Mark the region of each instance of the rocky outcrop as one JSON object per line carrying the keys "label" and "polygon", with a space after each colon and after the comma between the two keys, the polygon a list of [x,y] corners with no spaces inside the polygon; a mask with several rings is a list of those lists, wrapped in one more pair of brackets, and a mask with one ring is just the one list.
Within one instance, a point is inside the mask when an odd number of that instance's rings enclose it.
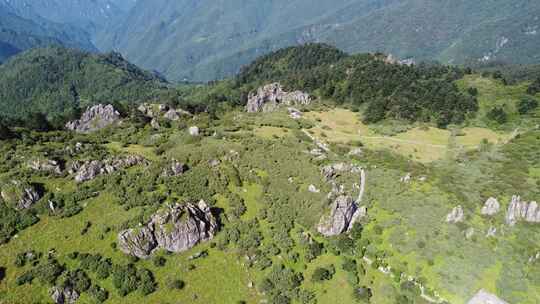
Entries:
{"label": "rocky outcrop", "polygon": [[119,247],[124,253],[141,258],[146,258],[150,256],[152,252],[158,245],[153,232],[151,228],[147,226],[143,226],[145,227],[125,230],[119,233],[118,237],[118,241]]}
{"label": "rocky outcrop", "polygon": [[461,205],[457,205],[459,206],[454,207],[451,212],[447,215],[446,220],[447,223],[450,223],[455,224],[463,221],[464,219],[464,213],[463,209]]}
{"label": "rocky outcrop", "polygon": [[87,109],[79,120],[73,121],[66,124],[66,129],[80,133],[86,133],[93,132],[99,130],[116,123],[120,120],[120,113],[114,109],[113,105],[106,105],[98,104],[100,105],[93,106]]}
{"label": "rocky outcrop", "polygon": [[46,172],[55,174],[59,175],[62,174],[62,170],[61,165],[58,161],[45,159],[47,160],[33,160],[29,162],[28,163],[28,167],[33,170],[40,172]]}
{"label": "rocky outcrop", "polygon": [[359,208],[353,198],[350,196],[341,195],[333,203],[331,207],[330,214],[321,218],[319,225],[318,224],[317,229],[323,236],[335,236],[350,230],[358,218],[362,217],[367,211],[365,207]]}
{"label": "rocky outcrop", "polygon": [[308,191],[312,193],[320,193],[320,190],[314,185],[312,184],[308,186]]}
{"label": "rocky outcrop", "polygon": [[0,193],[0,195],[5,202],[12,207],[17,210],[22,210],[31,208],[41,197],[35,188],[30,184],[21,182],[21,181],[14,180],[2,186]]}
{"label": "rocky outcrop", "polygon": [[163,174],[163,176],[172,177],[179,176],[183,174],[189,169],[187,165],[178,161],[174,160],[170,166],[164,169]]}
{"label": "rocky outcrop", "polygon": [[62,287],[56,286],[52,288],[49,292],[52,299],[55,304],[71,304],[76,303],[79,297],[79,293],[72,288],[70,287]]}
{"label": "rocky outcrop", "polygon": [[498,213],[500,209],[500,205],[497,199],[492,197],[490,197],[485,203],[481,210],[481,214],[483,215],[492,216]]}
{"label": "rocky outcrop", "polygon": [[193,204],[189,203],[185,205],[177,204],[170,205],[154,214],[149,222],[143,228],[124,230],[118,235],[119,247],[124,253],[141,258],[148,258],[154,250],[162,249],[172,252],[183,252],[193,247],[199,243],[212,239],[217,229],[217,222],[210,209],[205,202],[201,200],[198,204]]}
{"label": "rocky outcrop", "polygon": [[302,114],[299,110],[295,108],[290,107],[288,108],[289,116],[293,119],[298,119],[302,118]]}
{"label": "rocky outcrop", "polygon": [[521,200],[520,196],[513,196],[508,208],[506,216],[506,223],[511,226],[514,226],[517,222],[522,221],[533,223],[540,223],[540,209],[535,201],[528,203]]}
{"label": "rocky outcrop", "polygon": [[484,290],[480,290],[476,295],[467,302],[467,304],[508,304],[507,302],[500,299],[497,296],[487,292]]}
{"label": "rocky outcrop", "polygon": [[178,121],[180,118],[180,116],[176,110],[171,109],[164,114],[164,118],[165,118],[172,121]]}
{"label": "rocky outcrop", "polygon": [[274,83],[258,88],[256,92],[249,93],[248,102],[246,108],[247,112],[253,113],[258,112],[271,112],[276,110],[281,105],[291,106],[304,105],[309,105],[312,101],[312,97],[308,94],[300,91],[288,92],[284,91],[280,83]]}
{"label": "rocky outcrop", "polygon": [[340,175],[340,174],[348,172],[353,173],[359,173],[361,172],[361,168],[357,166],[351,164],[341,163],[338,163],[334,164],[328,165],[322,168],[322,173],[323,175],[326,179],[328,181],[333,179]]}
{"label": "rocky outcrop", "polygon": [[125,157],[120,157],[103,161],[99,160],[85,161],[87,162],[81,163],[75,162],[71,164],[69,170],[71,174],[75,174],[75,181],[80,183],[94,179],[99,175],[108,174],[112,173],[116,171],[124,168],[128,168],[139,164],[146,163],[146,161],[143,157],[136,155],[132,155]]}
{"label": "rocky outcrop", "polygon": [[156,130],[158,130],[162,127],[161,126],[159,122],[156,118],[153,118],[150,123],[151,127]]}

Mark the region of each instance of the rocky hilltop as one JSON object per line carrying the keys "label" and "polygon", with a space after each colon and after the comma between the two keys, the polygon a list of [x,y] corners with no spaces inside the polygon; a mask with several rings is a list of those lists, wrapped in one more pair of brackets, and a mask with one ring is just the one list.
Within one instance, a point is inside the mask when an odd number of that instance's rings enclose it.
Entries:
{"label": "rocky hilltop", "polygon": [[17,210],[22,210],[31,208],[40,198],[40,194],[38,192],[35,187],[27,183],[17,180],[12,180],[11,182],[7,183],[1,187],[0,196],[6,203],[12,207]]}
{"label": "rocky hilltop", "polygon": [[87,109],[83,114],[79,120],[72,121],[67,123],[65,127],[69,130],[74,131],[78,133],[88,133],[100,130],[113,124],[118,122],[120,119],[120,113],[111,105],[106,105],[98,104],[100,105],[93,106]]}
{"label": "rocky hilltop", "polygon": [[247,112],[251,113],[258,112],[271,112],[276,110],[279,106],[284,105],[288,106],[309,105],[313,101],[312,97],[308,94],[300,91],[288,92],[285,91],[280,83],[272,83],[259,88],[256,91],[249,94],[248,101],[246,108]]}
{"label": "rocky hilltop", "polygon": [[193,247],[199,243],[205,241],[212,239],[218,227],[216,220],[207,204],[202,200],[197,204],[188,203],[184,205],[178,204],[170,205],[154,214],[149,222],[140,228],[130,229],[121,231],[118,236],[119,247],[124,253],[141,258],[148,258],[156,249],[162,249],[172,252],[183,252]]}
{"label": "rocky hilltop", "polygon": [[512,227],[520,221],[523,221],[531,223],[540,223],[540,208],[538,208],[537,202],[533,201],[529,203],[522,201],[520,196],[513,196],[508,208],[506,216],[506,223]]}

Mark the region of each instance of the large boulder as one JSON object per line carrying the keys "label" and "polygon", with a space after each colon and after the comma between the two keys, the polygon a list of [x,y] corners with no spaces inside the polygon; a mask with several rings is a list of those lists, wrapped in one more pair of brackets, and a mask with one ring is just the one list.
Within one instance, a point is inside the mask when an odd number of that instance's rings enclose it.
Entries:
{"label": "large boulder", "polygon": [[447,223],[451,223],[455,224],[463,221],[464,219],[464,213],[463,209],[461,205],[457,205],[459,206],[454,207],[451,212],[447,215],[446,220]]}
{"label": "large boulder", "polygon": [[256,112],[271,112],[276,110],[281,105],[291,106],[302,105],[309,105],[312,101],[312,97],[308,94],[300,91],[288,92],[284,91],[280,83],[274,83],[258,88],[256,92],[249,93],[248,102],[246,108],[247,112],[253,113]]}
{"label": "large boulder", "polygon": [[121,169],[126,168],[132,167],[136,165],[146,163],[146,160],[142,156],[134,155],[130,155],[125,157],[119,157],[112,159],[102,160],[94,160],[88,161],[81,163],[75,162],[71,164],[69,170],[70,174],[74,174],[75,181],[79,183],[91,180],[96,178],[97,176],[105,174],[109,174]]}
{"label": "large boulder", "polygon": [[217,229],[217,222],[210,209],[204,201],[201,201],[197,204],[188,203],[184,205],[178,204],[168,205],[163,209],[154,214],[146,225],[138,229],[130,229],[122,231],[118,236],[119,246],[124,253],[141,258],[148,258],[154,250],[162,249],[172,252],[183,252],[193,247],[199,243],[212,239]]}
{"label": "large boulder", "polygon": [[157,247],[157,243],[153,232],[150,227],[144,225],[144,227],[125,230],[119,233],[118,238],[118,242],[120,250],[125,253],[134,256],[141,258],[148,258],[151,254],[153,250]]}
{"label": "large boulder", "polygon": [[502,300],[495,295],[488,292],[484,290],[480,290],[476,295],[467,302],[467,304],[508,304],[507,302]]}
{"label": "large boulder", "polygon": [[497,199],[490,197],[485,203],[481,210],[481,214],[483,215],[492,216],[498,213],[500,209],[500,205]]}
{"label": "large boulder", "polygon": [[5,184],[1,187],[0,195],[7,205],[12,207],[17,210],[29,209],[40,199],[40,195],[35,188],[31,185],[27,183],[16,180],[12,180],[12,181]]}
{"label": "large boulder", "polygon": [[535,201],[529,203],[522,201],[520,196],[513,196],[508,208],[506,216],[506,223],[511,226],[514,226],[517,222],[522,221],[533,223],[540,223],[540,209]]}
{"label": "large boulder", "polygon": [[72,121],[67,123],[66,126],[67,129],[79,133],[88,133],[96,131],[104,128],[116,123],[120,120],[120,113],[114,109],[113,105],[106,105],[98,104],[100,105],[93,106],[87,109],[83,114],[79,120]]}
{"label": "large boulder", "polygon": [[199,243],[205,241],[212,239],[217,228],[217,224],[215,219],[206,203],[201,200],[197,205],[191,204],[184,205],[176,204],[168,207],[168,208],[157,213],[152,218],[151,226],[153,225],[155,236],[159,247],[170,252],[183,252],[193,247]]}
{"label": "large boulder", "polygon": [[55,304],[75,304],[79,297],[79,293],[72,288],[70,287],[62,287],[56,286],[52,288],[51,288],[49,292],[52,299]]}
{"label": "large boulder", "polygon": [[171,165],[164,169],[163,174],[161,175],[169,177],[174,177],[179,176],[185,173],[189,168],[187,165],[178,161],[174,160],[171,164]]}
{"label": "large boulder", "polygon": [[367,214],[365,208],[359,208],[358,206],[351,196],[342,195],[335,199],[331,206],[330,214],[322,217],[318,226],[317,229],[323,236],[335,236],[350,230],[356,221],[364,215]]}

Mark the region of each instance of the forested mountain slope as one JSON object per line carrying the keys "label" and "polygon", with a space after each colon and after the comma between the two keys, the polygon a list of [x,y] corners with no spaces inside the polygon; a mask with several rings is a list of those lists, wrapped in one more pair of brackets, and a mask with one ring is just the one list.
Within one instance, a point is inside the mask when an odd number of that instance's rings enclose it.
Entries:
{"label": "forested mountain slope", "polygon": [[119,54],[113,53],[102,55],[93,54],[82,51],[57,47],[31,50],[14,57],[0,67],[0,109],[3,115],[14,118],[23,118],[31,112],[41,112],[47,114],[51,121],[64,119],[78,114],[78,110],[94,103],[105,102],[112,103],[116,102],[135,103],[154,99],[161,92],[166,92],[167,83],[161,78],[149,72],[144,71],[124,60]]}
{"label": "forested mountain slope", "polygon": [[536,63],[540,61],[536,51],[539,47],[538,33],[540,25],[536,17],[540,11],[540,4],[536,1],[523,0],[510,2],[504,0],[460,1],[440,0],[362,0],[312,1],[300,0],[254,1],[247,4],[243,1],[229,1],[160,0],[151,2],[140,1],[133,7],[125,21],[97,38],[97,44],[102,49],[114,49],[120,51],[135,63],[165,73],[170,79],[209,80],[233,74],[243,65],[263,54],[283,47],[306,42],[328,42],[350,52],[382,51],[403,58],[412,58],[417,61],[434,59],[453,63],[501,61],[515,63]]}

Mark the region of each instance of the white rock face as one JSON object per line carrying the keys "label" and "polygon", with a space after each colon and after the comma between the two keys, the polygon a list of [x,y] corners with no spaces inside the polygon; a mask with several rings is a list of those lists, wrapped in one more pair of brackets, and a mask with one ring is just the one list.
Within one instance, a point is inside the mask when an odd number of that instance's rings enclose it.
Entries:
{"label": "white rock face", "polygon": [[453,208],[451,212],[447,215],[446,220],[447,223],[451,223],[453,224],[461,222],[464,220],[464,213],[463,209],[461,205],[459,205],[454,208]]}
{"label": "white rock face", "polygon": [[520,221],[523,221],[531,223],[540,223],[540,209],[535,201],[529,203],[522,201],[520,196],[513,196],[508,208],[506,216],[506,223],[512,227]]}
{"label": "white rock face", "polygon": [[315,185],[309,185],[308,190],[309,192],[316,193],[320,193],[320,190],[318,188],[317,189]]}
{"label": "white rock face", "polygon": [[491,197],[484,203],[486,204],[482,207],[481,212],[482,215],[492,216],[498,213],[500,209],[500,205],[496,198]]}
{"label": "white rock face", "polygon": [[298,105],[309,105],[312,101],[312,97],[308,94],[300,91],[288,92],[284,91],[280,83],[274,83],[258,88],[256,92],[249,93],[246,111],[250,113],[261,112],[271,112],[276,110],[281,105],[293,106]]}

